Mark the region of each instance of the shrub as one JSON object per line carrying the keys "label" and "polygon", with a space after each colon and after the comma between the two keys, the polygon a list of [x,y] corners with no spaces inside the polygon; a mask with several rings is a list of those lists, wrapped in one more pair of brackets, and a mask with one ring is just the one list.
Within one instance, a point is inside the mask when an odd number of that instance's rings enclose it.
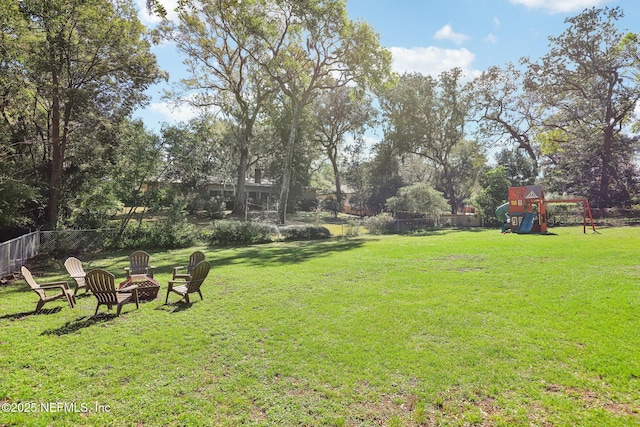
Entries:
{"label": "shrub", "polygon": [[212,231],[203,233],[205,239],[209,244],[214,245],[254,244],[271,242],[274,231],[273,226],[251,222],[219,221],[214,223]]}
{"label": "shrub", "polygon": [[219,196],[207,196],[198,193],[190,195],[187,199],[186,210],[193,215],[203,211],[209,218],[216,219],[224,218],[224,212],[226,208],[226,203],[225,199]]}
{"label": "shrub", "polygon": [[296,240],[300,240],[321,239],[330,237],[330,232],[327,228],[317,225],[291,225],[279,228],[279,232],[284,241]]}
{"label": "shrub", "polygon": [[169,208],[166,219],[157,222],[150,225],[149,223],[142,223],[138,225],[127,225],[122,232],[120,238],[113,242],[113,247],[131,249],[154,248],[175,249],[189,247],[197,243],[197,238],[198,234],[195,226],[187,222],[183,209],[186,204],[183,200],[176,199]]}
{"label": "shrub", "polygon": [[346,235],[349,237],[357,237],[359,234],[360,227],[360,223],[359,222],[354,220],[350,220],[347,224],[347,228]]}
{"label": "shrub", "polygon": [[226,206],[226,201],[222,197],[216,196],[208,199],[204,205],[204,208],[206,212],[207,217],[213,219],[220,219],[224,217]]}
{"label": "shrub", "polygon": [[382,213],[365,219],[365,226],[369,231],[370,234],[378,235],[388,233],[394,231],[395,223],[396,222],[394,218],[391,214],[387,213]]}
{"label": "shrub", "polygon": [[118,240],[111,242],[110,246],[115,248],[132,249],[156,248],[171,249],[184,248],[192,246],[197,243],[197,232],[194,226],[186,223],[175,223],[169,220],[164,220],[153,224],[145,223],[126,226]]}
{"label": "shrub", "polygon": [[341,212],[343,209],[343,203],[338,203],[337,198],[331,195],[324,199],[323,199],[320,206],[325,210],[331,212],[337,219],[338,212]]}

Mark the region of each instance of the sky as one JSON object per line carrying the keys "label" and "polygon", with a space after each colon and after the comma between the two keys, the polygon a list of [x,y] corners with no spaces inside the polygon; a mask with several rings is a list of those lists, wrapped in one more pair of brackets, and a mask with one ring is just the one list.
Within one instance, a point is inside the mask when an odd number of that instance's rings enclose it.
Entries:
{"label": "sky", "polygon": [[[469,79],[491,66],[512,62],[517,63],[521,57],[528,56],[534,60],[543,56],[549,51],[549,37],[559,35],[568,27],[564,19],[577,15],[587,7],[620,7],[626,16],[618,23],[619,29],[636,33],[640,32],[640,1],[636,0],[347,0],[347,9],[350,19],[367,21],[380,36],[380,42],[392,52],[394,71],[401,73],[408,72],[418,72],[435,76],[454,67],[461,67]],[[153,86],[146,92],[152,99],[148,106],[137,111],[134,116],[143,120],[149,130],[158,132],[163,123],[173,124],[193,118],[196,113],[189,108],[183,107],[176,109],[162,99],[163,89],[187,76],[182,65],[183,58],[170,43],[152,47],[157,57],[159,66],[169,73],[169,82]],[[136,0],[139,4],[140,20],[150,28],[158,22],[144,11],[145,0]],[[174,8],[178,0],[161,0],[168,12]]]}

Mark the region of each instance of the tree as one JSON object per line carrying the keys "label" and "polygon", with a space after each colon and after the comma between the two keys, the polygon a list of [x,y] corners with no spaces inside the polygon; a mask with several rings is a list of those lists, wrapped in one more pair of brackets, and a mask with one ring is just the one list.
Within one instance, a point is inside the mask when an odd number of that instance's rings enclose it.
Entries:
{"label": "tree", "polygon": [[[138,207],[145,207],[140,217],[140,223],[145,211],[149,206],[149,202],[154,190],[153,185],[162,174],[162,144],[159,137],[148,132],[141,121],[126,121],[120,124],[117,136],[119,143],[115,151],[115,162],[102,178],[103,185],[96,184],[94,188],[103,189],[104,194],[113,193],[116,198],[128,207],[120,222],[119,235],[120,237],[135,213]],[[143,190],[146,184],[146,191]]]}
{"label": "tree", "polygon": [[[546,151],[556,157],[550,167],[554,170],[561,156],[563,164],[576,163],[575,167],[565,170],[555,170],[556,175],[563,175],[571,171],[577,172],[582,168],[588,172],[576,177],[567,177],[569,182],[581,180],[597,183],[592,200],[600,208],[618,203],[630,204],[629,196],[624,200],[614,200],[622,194],[630,193],[624,171],[630,170],[625,165],[633,162],[633,153],[638,140],[625,135],[640,97],[640,85],[637,77],[640,73],[640,43],[637,34],[629,34],[617,29],[615,22],[624,16],[622,10],[617,8],[591,8],[574,17],[564,20],[570,26],[559,36],[549,38],[551,49],[538,63],[525,62],[529,69],[524,83],[540,93],[541,106],[550,112],[543,123],[542,132],[547,134],[547,141],[553,141],[556,149]],[[568,157],[579,151],[588,154],[588,160],[584,155]]]}
{"label": "tree", "polygon": [[[166,19],[158,31],[161,37],[174,43],[179,51],[186,55],[185,63],[190,73],[190,78],[182,79],[180,88],[173,94],[174,98],[196,107],[207,108],[213,106],[235,122],[237,129],[235,148],[238,156],[236,171],[236,190],[233,214],[241,217],[245,217],[246,197],[245,184],[253,147],[258,142],[254,140],[254,128],[265,108],[272,100],[275,89],[254,60],[244,48],[249,44],[248,39],[251,35],[243,24],[244,20],[249,19],[252,12],[253,2],[231,2],[227,0],[205,0],[197,2],[185,1],[180,3],[178,10],[179,23],[176,25]],[[265,52],[258,51],[260,45],[252,44],[253,54],[257,57],[263,56]]]}
{"label": "tree", "polygon": [[463,140],[465,122],[468,112],[468,101],[460,82],[462,73],[461,69],[455,68],[450,71],[441,73],[438,79],[418,74],[403,74],[396,86],[385,92],[381,100],[381,107],[388,124],[385,130],[385,139],[394,145],[400,153],[412,153],[429,159],[441,169],[445,183],[445,194],[450,203],[452,214],[457,212],[457,198],[451,162],[451,157],[455,146]]}
{"label": "tree", "polygon": [[388,199],[396,195],[399,188],[403,187],[404,183],[399,172],[400,167],[397,152],[390,144],[383,141],[375,146],[373,158],[364,165],[364,179],[365,187],[362,196],[366,196],[366,206],[378,213],[384,210]]}
{"label": "tree", "polygon": [[228,126],[223,122],[215,119],[211,116],[203,116],[192,119],[188,122],[175,125],[164,125],[161,130],[164,149],[166,154],[166,178],[174,182],[178,182],[182,191],[186,193],[195,193],[199,191],[206,180],[222,172],[231,170],[228,145],[229,133]]}
{"label": "tree", "polygon": [[[352,22],[347,17],[343,0],[274,0],[263,4],[255,3],[252,18],[246,20],[247,26],[255,36],[244,47],[288,99],[292,116],[285,153],[278,216],[278,223],[285,222],[297,130],[302,111],[313,99],[319,91],[331,87],[344,86],[353,81],[364,83],[378,83],[385,79],[390,69],[390,53],[380,46],[378,36],[366,22]],[[259,55],[266,50],[268,55]]]}
{"label": "tree", "polygon": [[323,148],[332,166],[335,185],[335,201],[337,208],[343,205],[341,185],[341,176],[339,170],[340,155],[346,143],[345,139],[348,134],[357,136],[363,132],[367,124],[371,122],[375,112],[371,106],[371,100],[365,97],[354,88],[342,86],[338,86],[324,91],[315,104],[314,111],[316,120],[315,133],[315,139]]}
{"label": "tree", "polygon": [[367,204],[370,197],[367,179],[369,163],[360,148],[350,153],[350,155],[345,164],[345,169],[344,174],[345,180],[351,188],[351,193],[349,197],[349,204],[353,207],[362,215],[366,212]]}
{"label": "tree", "polygon": [[512,186],[521,186],[532,185],[535,183],[536,173],[537,169],[534,162],[531,158],[524,155],[520,149],[512,149],[504,148],[496,154],[495,158],[498,165],[504,168],[506,175]]}
{"label": "tree", "polygon": [[[313,170],[313,165],[322,155],[320,148],[313,140],[313,118],[309,109],[304,109],[298,121],[295,144],[296,148],[291,159],[291,165],[287,205],[284,209],[289,213],[300,207],[299,203],[304,197],[304,191],[311,181]],[[276,191],[282,194],[283,176],[284,171],[283,166],[288,155],[286,148],[289,143],[290,129],[293,112],[285,97],[282,93],[279,97],[279,102],[270,109],[270,116],[269,123],[272,135],[263,139],[271,148],[271,153],[261,162],[265,167],[265,173],[276,181]],[[280,198],[276,206],[280,212]]]}
{"label": "tree", "polygon": [[494,147],[508,141],[515,144],[516,149],[525,151],[529,157],[533,166],[533,179],[538,176],[538,157],[537,148],[534,142],[534,137],[538,124],[541,119],[539,105],[536,93],[528,89],[524,84],[524,73],[509,62],[504,68],[496,66],[490,67],[474,80],[469,87],[471,103],[471,115],[478,122],[477,133],[480,138],[490,140],[488,145]]}
{"label": "tree", "polygon": [[[453,148],[449,162],[449,169],[451,177],[451,181],[455,191],[456,199],[456,204],[459,206],[465,202],[469,202],[470,197],[477,186],[480,177],[485,170],[487,161],[483,147],[475,141],[469,140],[463,140],[456,144]],[[438,175],[435,188],[443,193],[446,188],[447,181],[444,173]]]}
{"label": "tree", "polygon": [[495,211],[497,207],[503,204],[507,200],[510,183],[507,177],[505,167],[499,166],[488,171],[480,177],[480,183],[479,183],[481,190],[474,196],[474,204],[478,209],[485,225],[499,225],[500,221],[495,216]]}
{"label": "tree", "polygon": [[[477,141],[461,140],[452,150],[449,161],[449,169],[456,196],[456,205],[460,206],[463,202],[468,201],[477,185],[479,176],[484,172],[486,163],[484,148]],[[425,157],[412,154],[406,154],[401,157],[401,175],[405,183],[410,184],[421,182],[429,184],[435,189],[444,193],[447,189],[448,180],[436,163]]]}
{"label": "tree", "polygon": [[36,90],[25,77],[24,67],[15,66],[26,62],[28,44],[33,37],[19,10],[19,2],[0,2],[0,183],[0,230],[13,227],[17,230],[35,225],[38,222],[44,208],[43,200],[40,196],[40,184],[42,180],[35,165],[36,159],[29,141],[32,128],[28,125],[25,114],[31,107],[30,94]]}
{"label": "tree", "polygon": [[425,183],[417,183],[409,186],[400,188],[396,196],[392,197],[387,200],[387,207],[391,210],[397,212],[403,212],[420,215],[426,218],[435,220],[437,222],[441,215],[449,210],[448,202],[441,193]]}
{"label": "tree", "polygon": [[64,169],[73,166],[68,157],[68,152],[83,139],[87,142],[96,131],[108,128],[130,114],[135,107],[145,102],[144,90],[162,76],[149,49],[150,45],[144,38],[144,28],[137,18],[136,10],[132,3],[124,0],[116,3],[106,0],[53,0],[45,2],[38,0],[25,0],[20,3],[21,18],[31,30],[31,36],[25,44],[27,54],[12,66],[34,89],[30,96],[30,109],[24,112],[24,120],[32,129],[29,142],[39,144],[47,176],[47,195],[46,222],[55,228],[58,220],[62,190],[67,177]]}

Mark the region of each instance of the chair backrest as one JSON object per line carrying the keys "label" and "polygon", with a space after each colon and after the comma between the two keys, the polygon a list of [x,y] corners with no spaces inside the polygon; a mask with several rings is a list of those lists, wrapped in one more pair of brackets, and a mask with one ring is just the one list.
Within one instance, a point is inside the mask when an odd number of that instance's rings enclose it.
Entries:
{"label": "chair backrest", "polygon": [[74,257],[70,257],[65,261],[64,265],[68,273],[71,277],[75,279],[78,284],[84,284],[84,276],[86,276],[86,273],[83,268],[82,263],[80,260]]}
{"label": "chair backrest", "polygon": [[45,293],[36,282],[31,273],[26,267],[22,266],[21,268],[21,272],[25,280],[32,290],[38,294],[41,298],[45,298]]}
{"label": "chair backrest", "polygon": [[204,281],[207,277],[210,270],[210,266],[209,262],[205,261],[201,261],[192,271],[191,276],[191,280],[188,282],[187,287],[189,293],[197,292],[200,287]]}
{"label": "chair backrest", "polygon": [[190,274],[197,265],[201,262],[205,260],[205,254],[200,251],[196,251],[191,254],[187,268],[187,272]]}
{"label": "chair backrest", "polygon": [[95,269],[86,274],[85,280],[88,288],[96,297],[100,303],[115,304],[117,303],[117,293],[115,285],[115,276],[107,271],[98,269]]}
{"label": "chair backrest", "polygon": [[143,251],[136,251],[129,256],[130,262],[130,274],[146,274],[149,263],[150,255]]}

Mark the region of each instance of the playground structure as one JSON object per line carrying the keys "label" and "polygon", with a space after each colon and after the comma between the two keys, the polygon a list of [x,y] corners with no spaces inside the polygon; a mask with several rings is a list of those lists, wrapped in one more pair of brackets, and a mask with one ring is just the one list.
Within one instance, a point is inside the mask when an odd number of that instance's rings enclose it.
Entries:
{"label": "playground structure", "polygon": [[588,219],[594,232],[596,231],[590,206],[588,200],[584,198],[579,198],[557,199],[546,200],[542,186],[538,185],[531,185],[520,187],[510,187],[508,195],[508,203],[499,207],[496,211],[497,215],[504,215],[508,206],[508,214],[510,218],[510,232],[521,234],[536,233],[547,233],[547,204],[556,203],[579,203],[582,205],[583,227],[583,232],[586,233],[587,221]]}
{"label": "playground structure", "polygon": [[512,232],[525,234],[528,233],[547,233],[547,218],[546,205],[542,186],[530,185],[532,186],[514,187],[509,188],[508,198],[509,206],[509,215],[511,218],[510,228]]}

